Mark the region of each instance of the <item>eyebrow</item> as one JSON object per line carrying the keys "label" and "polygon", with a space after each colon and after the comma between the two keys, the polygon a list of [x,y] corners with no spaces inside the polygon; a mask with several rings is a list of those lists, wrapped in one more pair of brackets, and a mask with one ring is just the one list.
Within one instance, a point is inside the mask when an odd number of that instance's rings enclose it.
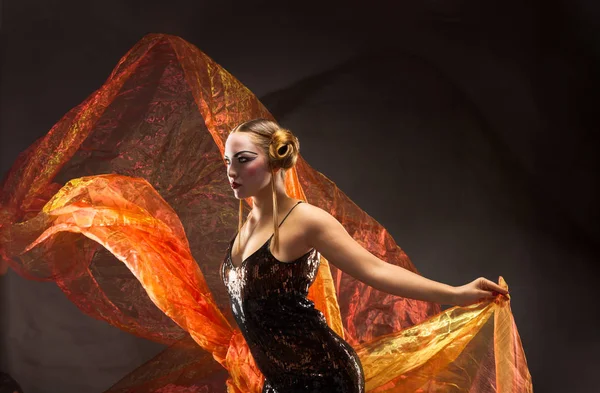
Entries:
{"label": "eyebrow", "polygon": [[[251,151],[243,150],[244,151],[240,151],[236,153],[235,153],[233,157],[235,158],[236,157],[242,153],[246,152],[249,153],[253,154],[258,155],[257,153]],[[224,158],[228,158],[225,154]]]}

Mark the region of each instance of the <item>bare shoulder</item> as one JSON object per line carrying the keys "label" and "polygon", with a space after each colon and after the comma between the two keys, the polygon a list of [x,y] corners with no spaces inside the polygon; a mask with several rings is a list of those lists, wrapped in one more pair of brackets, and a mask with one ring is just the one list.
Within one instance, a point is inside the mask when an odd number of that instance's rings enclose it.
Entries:
{"label": "bare shoulder", "polygon": [[299,211],[298,217],[307,228],[317,229],[315,227],[317,227],[333,220],[337,222],[337,221],[331,214],[319,207],[306,202],[298,205],[297,209],[295,209]]}
{"label": "bare shoulder", "polygon": [[331,215],[330,213],[319,207],[308,203],[302,203],[297,207],[298,213],[298,222],[304,229],[307,242],[310,243],[314,242],[315,237],[325,232],[336,231],[346,231],[336,218]]}
{"label": "bare shoulder", "polygon": [[307,203],[297,207],[302,209],[298,215],[299,223],[303,229],[302,237],[307,245],[314,248],[333,265],[361,281],[371,285],[375,282],[377,276],[386,262],[382,261],[373,255],[354,240],[339,221],[328,212],[316,206]]}

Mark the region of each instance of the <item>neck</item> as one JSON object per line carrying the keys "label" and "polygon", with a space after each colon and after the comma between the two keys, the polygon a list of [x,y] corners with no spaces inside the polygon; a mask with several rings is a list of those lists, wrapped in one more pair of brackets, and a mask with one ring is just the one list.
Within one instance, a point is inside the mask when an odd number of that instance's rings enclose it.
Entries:
{"label": "neck", "polygon": [[[256,195],[252,197],[253,206],[252,211],[252,215],[257,221],[261,221],[272,218],[273,214],[273,195],[270,182],[267,187],[265,187]],[[275,194],[276,196],[278,209],[280,209],[287,206],[289,201],[293,199],[286,194],[283,180],[280,176],[278,172],[274,177],[275,183]]]}

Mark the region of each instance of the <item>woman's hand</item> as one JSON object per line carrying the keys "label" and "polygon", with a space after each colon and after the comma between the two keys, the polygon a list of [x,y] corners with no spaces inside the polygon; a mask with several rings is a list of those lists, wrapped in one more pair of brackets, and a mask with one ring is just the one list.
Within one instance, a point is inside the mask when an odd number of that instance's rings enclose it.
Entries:
{"label": "woman's hand", "polygon": [[462,286],[456,287],[454,298],[454,305],[465,306],[487,300],[491,301],[499,294],[507,296],[509,292],[495,283],[485,278],[481,277],[469,283]]}

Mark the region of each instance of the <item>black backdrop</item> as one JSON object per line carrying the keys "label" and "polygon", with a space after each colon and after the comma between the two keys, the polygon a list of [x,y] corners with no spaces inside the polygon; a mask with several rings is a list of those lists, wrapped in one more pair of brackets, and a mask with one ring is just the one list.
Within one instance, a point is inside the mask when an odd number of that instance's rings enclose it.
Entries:
{"label": "black backdrop", "polygon": [[[599,367],[600,341],[597,336],[596,267],[600,237],[596,143],[598,96],[598,63],[600,52],[599,7],[591,1],[527,2],[459,0],[337,3],[304,1],[291,5],[283,1],[120,1],[22,0],[2,3],[1,41],[0,170],[2,177],[22,151],[105,81],[117,61],[144,35],[151,32],[178,35],[200,48],[252,90],[283,125],[297,133],[305,160],[339,185],[359,206],[385,226],[424,276],[459,286],[481,275],[495,280],[502,274],[511,288],[513,310],[537,392],[588,392],[598,390],[591,372]],[[162,346],[137,338],[81,314],[53,284],[27,281],[11,271],[0,279],[2,334],[0,368],[17,379],[26,393],[98,393],[162,350]]]}

